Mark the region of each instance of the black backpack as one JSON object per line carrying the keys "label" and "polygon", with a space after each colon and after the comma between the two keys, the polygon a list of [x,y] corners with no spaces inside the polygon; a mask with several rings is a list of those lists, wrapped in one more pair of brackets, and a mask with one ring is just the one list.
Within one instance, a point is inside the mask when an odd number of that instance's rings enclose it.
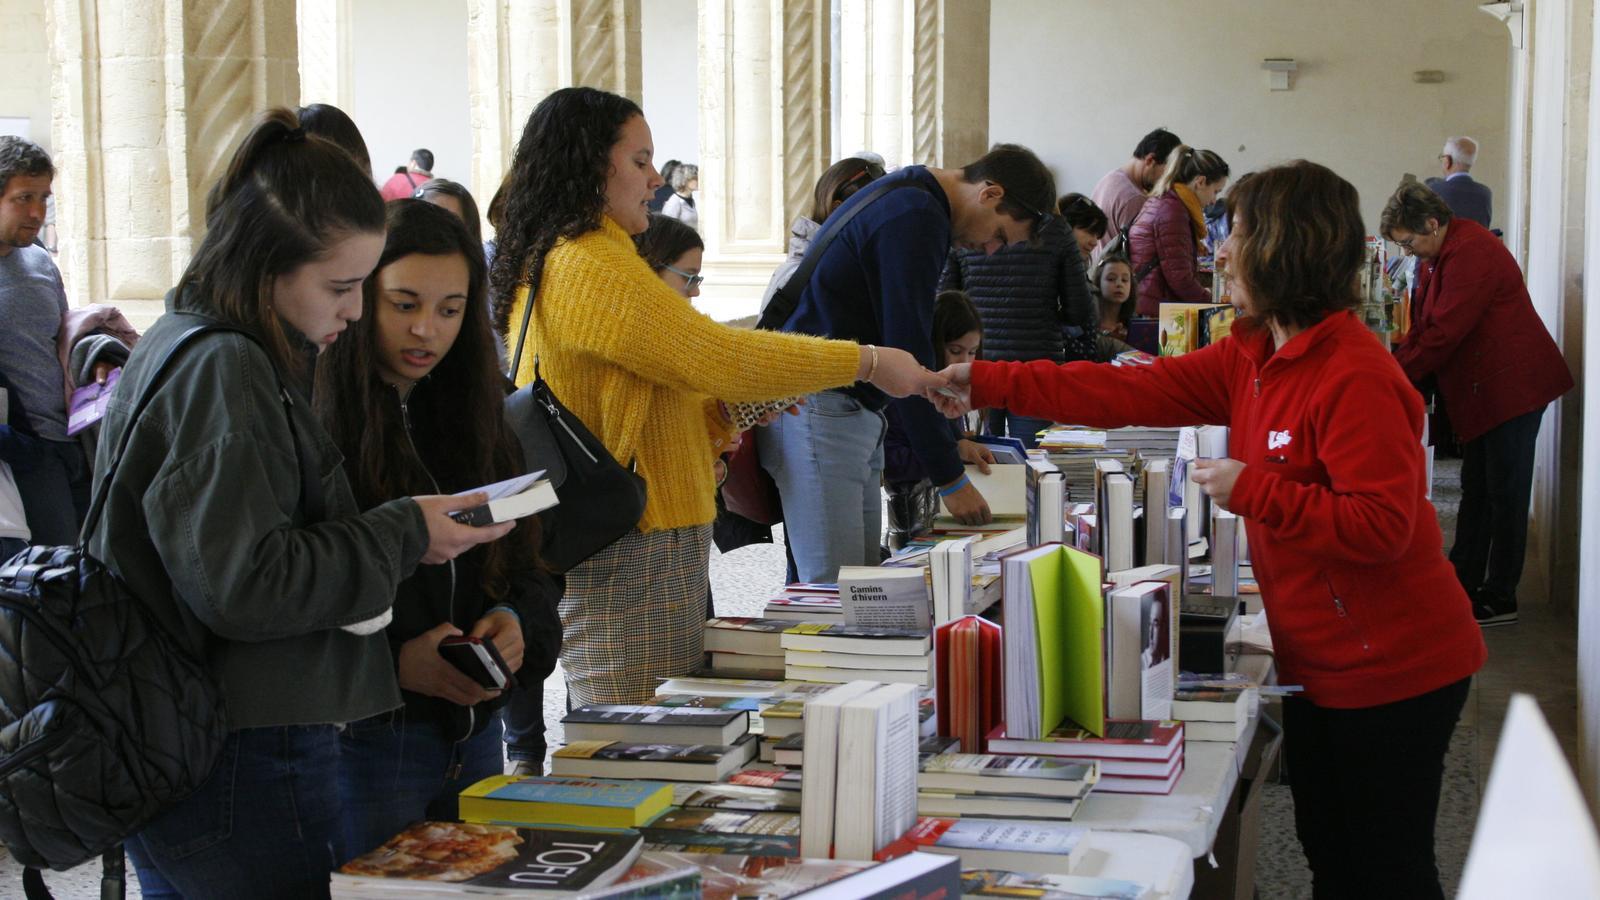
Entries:
{"label": "black backpack", "polygon": [[[29,897],[49,897],[37,868],[68,869],[101,855],[105,860],[102,896],[121,896],[123,875],[121,842],[172,804],[199,788],[215,766],[228,733],[221,696],[204,665],[170,634],[122,580],[86,551],[137,421],[181,351],[202,334],[217,331],[247,332],[207,321],[184,332],[168,350],[132,409],[130,422],[97,487],[77,546],[34,546],[0,565],[0,790],[0,840],[25,867],[24,884]],[[294,436],[302,474],[302,502],[320,519],[321,491],[300,439]],[[279,382],[286,410],[293,401]]]}

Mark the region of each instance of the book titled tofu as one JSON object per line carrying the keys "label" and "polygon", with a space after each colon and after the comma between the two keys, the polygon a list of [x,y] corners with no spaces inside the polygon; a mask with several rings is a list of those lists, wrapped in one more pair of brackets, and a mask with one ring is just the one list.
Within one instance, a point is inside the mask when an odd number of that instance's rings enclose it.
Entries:
{"label": "book titled tofu", "polygon": [[451,513],[451,517],[463,524],[479,527],[506,522],[532,515],[557,505],[559,501],[553,486],[544,477],[544,470],[485,486],[462,494],[484,492],[489,496],[488,502]]}

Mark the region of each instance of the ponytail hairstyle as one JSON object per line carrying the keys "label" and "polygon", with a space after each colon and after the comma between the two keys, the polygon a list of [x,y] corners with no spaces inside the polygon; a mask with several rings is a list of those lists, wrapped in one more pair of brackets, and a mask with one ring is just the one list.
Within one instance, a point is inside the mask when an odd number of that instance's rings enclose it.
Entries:
{"label": "ponytail hairstyle", "polygon": [[300,123],[307,133],[324,138],[344,148],[370,176],[371,169],[370,156],[367,146],[358,128],[350,117],[341,109],[330,104],[319,103],[300,107],[297,112]]}
{"label": "ponytail hairstyle", "polygon": [[[937,368],[943,368],[948,364],[944,354],[946,345],[974,331],[982,331],[981,317],[975,305],[965,292],[958,290],[946,290],[937,294],[932,322],[932,337]],[[981,339],[977,356],[981,358],[982,348]]]}
{"label": "ponytail hairstyle", "polygon": [[1176,184],[1186,184],[1198,177],[1203,177],[1209,182],[1228,177],[1230,170],[1228,164],[1216,153],[1210,150],[1196,149],[1184,144],[1178,144],[1168,158],[1165,170],[1152,189],[1151,196],[1161,197]]}
{"label": "ponytail hairstyle", "polygon": [[605,189],[611,166],[610,155],[626,122],[643,113],[635,102],[619,95],[587,87],[571,87],[552,92],[530,113],[502,188],[505,198],[504,220],[497,226],[496,251],[490,274],[494,321],[501,334],[512,335],[510,316],[519,284],[529,285],[529,303],[537,296],[546,256],[559,239],[571,239],[600,228],[606,202]]}
{"label": "ponytail hairstyle", "polygon": [[209,190],[206,206],[206,232],[176,286],[174,308],[202,313],[258,334],[281,371],[304,377],[304,364],[293,351],[283,325],[272,306],[275,279],[322,257],[338,242],[355,233],[384,233],[384,204],[370,177],[344,148],[305,131],[294,113],[281,108],[265,112],[235,151],[222,178]]}
{"label": "ponytail hairstyle", "polygon": [[[452,212],[420,199],[402,199],[387,204],[387,238],[375,272],[363,284],[362,317],[350,325],[348,334],[330,347],[318,358],[314,409],[344,457],[354,493],[363,509],[401,497],[462,491],[521,475],[526,466],[504,420],[504,382],[490,328],[482,247]],[[461,256],[468,270],[468,290],[459,333],[409,403],[413,416],[430,432],[450,439],[414,442],[407,433],[396,390],[379,376],[379,306],[384,303],[377,277],[384,267],[411,255],[434,257]],[[506,538],[487,545],[483,590],[498,600],[508,591],[508,559],[536,559],[540,533],[537,517],[528,517]]]}

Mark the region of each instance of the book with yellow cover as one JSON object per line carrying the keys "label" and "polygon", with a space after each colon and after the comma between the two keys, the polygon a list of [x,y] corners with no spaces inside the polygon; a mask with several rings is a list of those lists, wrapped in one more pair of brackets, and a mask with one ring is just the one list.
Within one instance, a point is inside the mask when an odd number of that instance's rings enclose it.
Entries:
{"label": "book with yellow cover", "polygon": [[567,825],[591,827],[628,828],[642,826],[672,805],[673,791],[671,784],[649,781],[617,781],[600,779],[497,775],[482,780],[462,791],[459,797],[459,816],[466,822],[519,825]]}
{"label": "book with yellow cover", "polygon": [[1159,304],[1158,323],[1158,334],[1159,356],[1177,356],[1200,348],[1200,311],[1214,309],[1218,304],[1202,303],[1180,303],[1172,302]]}

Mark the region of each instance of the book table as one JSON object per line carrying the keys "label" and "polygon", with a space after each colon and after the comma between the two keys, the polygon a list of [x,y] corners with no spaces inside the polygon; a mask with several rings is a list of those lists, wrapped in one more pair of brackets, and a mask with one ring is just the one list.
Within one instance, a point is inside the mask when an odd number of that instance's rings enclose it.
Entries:
{"label": "book table", "polygon": [[1095,831],[1088,836],[1088,848],[1073,875],[1128,880],[1152,886],[1159,900],[1183,900],[1190,897],[1195,881],[1195,874],[1188,848],[1178,841],[1156,835]]}
{"label": "book table", "polygon": [[[1073,823],[1101,832],[1134,832],[1168,837],[1183,844],[1194,859],[1195,875],[1202,887],[1197,896],[1235,897],[1234,886],[1242,882],[1246,898],[1253,880],[1261,779],[1256,775],[1269,769],[1276,757],[1281,736],[1276,723],[1264,723],[1259,711],[1248,723],[1238,743],[1186,741],[1184,770],[1170,795],[1148,795],[1090,792],[1074,815]],[[1259,683],[1266,683],[1271,675],[1271,656],[1240,656],[1233,669],[1248,673]],[[1227,890],[1203,890],[1213,882],[1226,882]]]}

